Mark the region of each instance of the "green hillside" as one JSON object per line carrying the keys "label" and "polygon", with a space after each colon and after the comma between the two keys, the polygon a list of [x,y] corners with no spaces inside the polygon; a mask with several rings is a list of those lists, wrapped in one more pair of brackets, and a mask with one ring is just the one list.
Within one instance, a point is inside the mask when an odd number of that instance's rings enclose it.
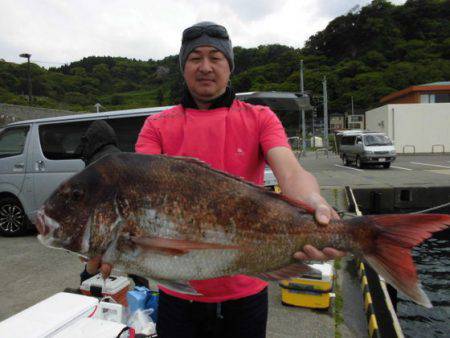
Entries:
{"label": "green hillside", "polygon": [[[282,90],[299,91],[299,61],[303,58],[305,67],[305,88],[311,91],[313,102],[320,112],[320,97],[322,89],[322,79],[325,74],[328,80],[329,112],[342,113],[349,110],[352,95],[356,111],[363,111],[378,105],[380,97],[411,85],[450,80],[450,0],[410,0],[399,7],[383,0],[376,0],[355,13],[351,13],[333,19],[325,29],[310,37],[303,48],[297,49],[281,45],[267,45],[254,48],[235,47],[236,69],[232,77],[232,84],[236,91]],[[177,56],[170,56],[158,61],[151,60],[144,61],[106,56],[102,57],[88,57],[64,66],[47,70],[35,64],[31,64],[34,105],[43,107],[68,109],[78,111],[95,111],[94,104],[99,102],[108,110],[175,104],[179,101],[183,80],[179,69]],[[16,104],[27,104],[27,64],[15,64],[0,60],[0,102]]]}

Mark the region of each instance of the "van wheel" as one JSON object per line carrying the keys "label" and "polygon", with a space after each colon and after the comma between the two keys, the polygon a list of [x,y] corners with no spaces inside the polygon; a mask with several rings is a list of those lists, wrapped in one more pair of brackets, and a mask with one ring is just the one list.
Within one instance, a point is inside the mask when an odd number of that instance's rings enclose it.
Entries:
{"label": "van wheel", "polygon": [[0,200],[0,234],[4,236],[15,236],[22,235],[27,229],[28,221],[24,211],[19,201],[14,198],[8,197]]}
{"label": "van wheel", "polygon": [[365,166],[364,165],[362,162],[360,157],[358,155],[356,158],[356,166],[357,168],[361,169]]}
{"label": "van wheel", "polygon": [[344,167],[345,166],[349,166],[350,163],[346,155],[343,155],[342,157]]}
{"label": "van wheel", "polygon": [[388,162],[390,163],[385,163],[384,162],[383,167],[386,169],[390,168],[390,164],[392,163]]}

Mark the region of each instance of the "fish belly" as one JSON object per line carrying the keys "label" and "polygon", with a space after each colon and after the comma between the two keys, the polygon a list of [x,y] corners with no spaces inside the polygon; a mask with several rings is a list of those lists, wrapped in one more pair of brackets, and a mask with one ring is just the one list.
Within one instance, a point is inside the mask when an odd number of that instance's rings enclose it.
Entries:
{"label": "fish belly", "polygon": [[179,280],[197,280],[213,278],[227,275],[231,275],[238,272],[232,270],[238,254],[236,250],[194,250],[183,255],[168,255],[155,253],[150,251],[137,254],[125,254],[120,257],[118,263],[123,266],[128,270],[152,279]]}

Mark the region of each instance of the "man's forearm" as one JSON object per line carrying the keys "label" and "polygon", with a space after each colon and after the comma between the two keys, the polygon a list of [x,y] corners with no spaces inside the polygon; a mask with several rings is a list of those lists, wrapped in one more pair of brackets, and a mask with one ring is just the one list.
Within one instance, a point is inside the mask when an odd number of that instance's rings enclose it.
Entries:
{"label": "man's forearm", "polygon": [[283,194],[295,199],[307,200],[313,195],[320,195],[320,188],[316,179],[312,174],[300,168],[299,169],[291,171],[277,178],[280,187]]}

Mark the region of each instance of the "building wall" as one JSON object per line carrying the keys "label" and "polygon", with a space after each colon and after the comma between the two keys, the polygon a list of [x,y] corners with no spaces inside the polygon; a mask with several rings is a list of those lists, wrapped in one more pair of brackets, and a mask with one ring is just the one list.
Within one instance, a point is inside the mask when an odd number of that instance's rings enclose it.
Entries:
{"label": "building wall", "polygon": [[61,110],[41,108],[35,107],[16,105],[4,104],[0,103],[0,127],[5,125],[16,121],[34,119],[67,115],[77,114],[77,112],[70,111],[66,110]]}
{"label": "building wall", "polygon": [[[414,146],[417,153],[432,153],[432,145],[443,145],[447,153],[450,152],[450,103],[440,103],[434,104],[431,103],[427,104],[390,104],[366,112],[366,128],[370,130],[384,132],[393,140],[398,153],[408,152],[412,152],[412,147],[408,146]],[[442,152],[442,147],[435,147],[434,152]]]}
{"label": "building wall", "polygon": [[390,125],[388,123],[388,106],[386,105],[370,110],[365,113],[365,119],[366,123],[365,128],[370,131],[382,132],[391,137],[391,130],[389,130]]}

